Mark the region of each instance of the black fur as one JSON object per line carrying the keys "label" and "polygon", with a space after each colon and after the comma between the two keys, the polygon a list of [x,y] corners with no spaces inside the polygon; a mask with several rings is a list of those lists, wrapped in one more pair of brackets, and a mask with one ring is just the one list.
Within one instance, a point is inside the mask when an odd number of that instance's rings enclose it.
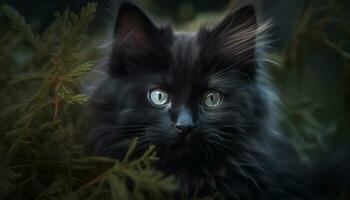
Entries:
{"label": "black fur", "polygon": [[[203,28],[197,33],[173,32],[170,26],[158,27],[137,7],[125,2],[121,7],[116,21],[114,41],[108,64],[108,76],[99,84],[90,101],[93,120],[91,130],[88,135],[89,147],[93,153],[121,159],[126,151],[126,142],[135,137],[139,137],[140,144],[136,152],[142,153],[150,144],[155,144],[160,160],[157,167],[167,173],[175,175],[179,182],[179,188],[174,198],[192,198],[195,192],[199,196],[207,196],[219,192],[221,199],[327,199],[322,187],[327,187],[327,183],[322,186],[316,186],[304,169],[287,141],[276,131],[273,113],[275,104],[273,92],[264,77],[263,70],[258,61],[257,49],[260,31],[265,27],[257,22],[254,5],[246,5],[228,14],[223,21],[211,29]],[[182,108],[188,109],[196,125],[189,135],[185,137],[177,133],[173,126]],[[163,108],[154,107],[148,101],[147,92],[154,88],[161,88],[169,93],[171,104]],[[223,103],[217,109],[207,109],[201,102],[201,96],[208,90],[220,91],[223,95]],[[340,191],[333,191],[334,195]]]}

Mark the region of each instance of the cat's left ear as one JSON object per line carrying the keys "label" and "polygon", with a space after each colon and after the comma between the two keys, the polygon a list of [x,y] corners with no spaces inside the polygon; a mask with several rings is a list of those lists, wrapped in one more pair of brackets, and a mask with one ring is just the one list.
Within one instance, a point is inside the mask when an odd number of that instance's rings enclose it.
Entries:
{"label": "cat's left ear", "polygon": [[231,11],[224,19],[211,29],[207,30],[206,39],[206,46],[213,55],[213,50],[220,58],[224,57],[234,61],[236,63],[232,64],[236,67],[236,70],[244,71],[245,74],[253,75],[256,70],[254,66],[250,66],[255,60],[255,54],[257,41],[257,37],[260,28],[258,24],[257,16],[256,11],[256,6],[253,4],[246,4],[238,9]]}
{"label": "cat's left ear", "polygon": [[254,53],[254,49],[256,42],[256,36],[258,28],[257,18],[256,13],[255,6],[251,4],[242,7],[237,10],[232,11],[217,25],[211,30],[211,34],[215,37],[220,37],[222,44],[222,48],[233,54],[237,56],[239,55],[248,54],[244,56],[252,56]]}

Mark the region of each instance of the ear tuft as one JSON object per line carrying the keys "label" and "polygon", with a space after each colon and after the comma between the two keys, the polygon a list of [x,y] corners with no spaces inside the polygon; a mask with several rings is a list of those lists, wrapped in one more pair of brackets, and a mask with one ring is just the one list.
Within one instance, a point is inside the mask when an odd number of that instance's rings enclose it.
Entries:
{"label": "ear tuft", "polygon": [[245,3],[244,5],[228,13],[224,19],[211,29],[202,28],[198,35],[199,40],[202,44],[201,51],[202,57],[209,61],[207,68],[213,71],[222,70],[224,66],[226,71],[230,69],[240,71],[247,75],[252,79],[255,75],[257,70],[257,56],[256,54],[257,46],[261,44],[260,41],[264,35],[260,35],[269,27],[269,23],[265,23],[260,26],[258,22],[255,4],[249,4]]}
{"label": "ear tuft", "polygon": [[233,54],[237,56],[241,55],[245,57],[246,56],[253,56],[255,48],[257,34],[258,30],[258,26],[255,8],[253,5],[247,5],[239,9],[231,12],[216,26],[212,29],[211,34],[212,36],[220,38],[223,49],[224,50]]}

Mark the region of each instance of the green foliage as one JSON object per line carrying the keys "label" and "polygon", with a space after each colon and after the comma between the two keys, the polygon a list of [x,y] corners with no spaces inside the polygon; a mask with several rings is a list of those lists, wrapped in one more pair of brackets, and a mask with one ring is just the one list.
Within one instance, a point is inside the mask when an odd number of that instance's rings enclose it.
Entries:
{"label": "green foliage", "polygon": [[[137,160],[129,160],[129,158],[136,148],[137,142],[136,138],[130,145],[127,153],[124,159],[121,161],[114,160],[109,158],[95,157],[90,157],[83,159],[74,160],[74,163],[79,164],[75,166],[80,170],[85,169],[90,165],[85,165],[91,161],[104,162],[111,164],[111,167],[101,173],[93,179],[83,185],[77,190],[75,195],[93,200],[99,192],[103,193],[102,189],[108,185],[111,192],[107,195],[109,199],[165,199],[168,192],[175,190],[175,181],[173,177],[166,177],[160,172],[155,170],[152,166],[153,163],[158,160],[154,150],[156,146],[150,146],[148,150]],[[98,185],[97,190],[94,186]]]}
{"label": "green foliage", "polygon": [[[2,41],[0,64],[2,70],[1,83],[1,113],[0,118],[2,122],[0,140],[0,199],[135,199],[165,199],[168,194],[176,188],[175,180],[154,169],[152,165],[157,159],[153,145],[146,151],[141,158],[134,160],[128,159],[136,148],[137,140],[132,141],[128,153],[123,161],[100,157],[90,157],[85,154],[81,144],[75,141],[75,137],[83,131],[80,126],[82,117],[81,110],[88,99],[86,95],[80,93],[81,89],[80,84],[81,77],[92,69],[94,63],[81,54],[86,38],[85,33],[88,27],[89,22],[93,19],[96,8],[96,3],[90,3],[81,9],[80,14],[75,14],[67,10],[62,13],[55,13],[55,20],[40,34],[34,32],[31,27],[19,13],[8,5],[1,5],[0,10],[12,24],[6,33],[2,33]],[[23,61],[15,62],[14,56],[21,55],[24,45],[26,50]]]}

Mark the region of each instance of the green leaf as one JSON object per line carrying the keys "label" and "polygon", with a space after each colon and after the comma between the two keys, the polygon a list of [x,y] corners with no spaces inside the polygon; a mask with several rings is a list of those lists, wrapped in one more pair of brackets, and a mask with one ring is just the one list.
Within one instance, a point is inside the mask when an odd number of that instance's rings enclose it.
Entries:
{"label": "green leaf", "polygon": [[90,62],[86,62],[79,65],[79,66],[74,69],[68,74],[71,79],[73,79],[79,77],[80,77],[88,72],[92,70],[93,64]]}

